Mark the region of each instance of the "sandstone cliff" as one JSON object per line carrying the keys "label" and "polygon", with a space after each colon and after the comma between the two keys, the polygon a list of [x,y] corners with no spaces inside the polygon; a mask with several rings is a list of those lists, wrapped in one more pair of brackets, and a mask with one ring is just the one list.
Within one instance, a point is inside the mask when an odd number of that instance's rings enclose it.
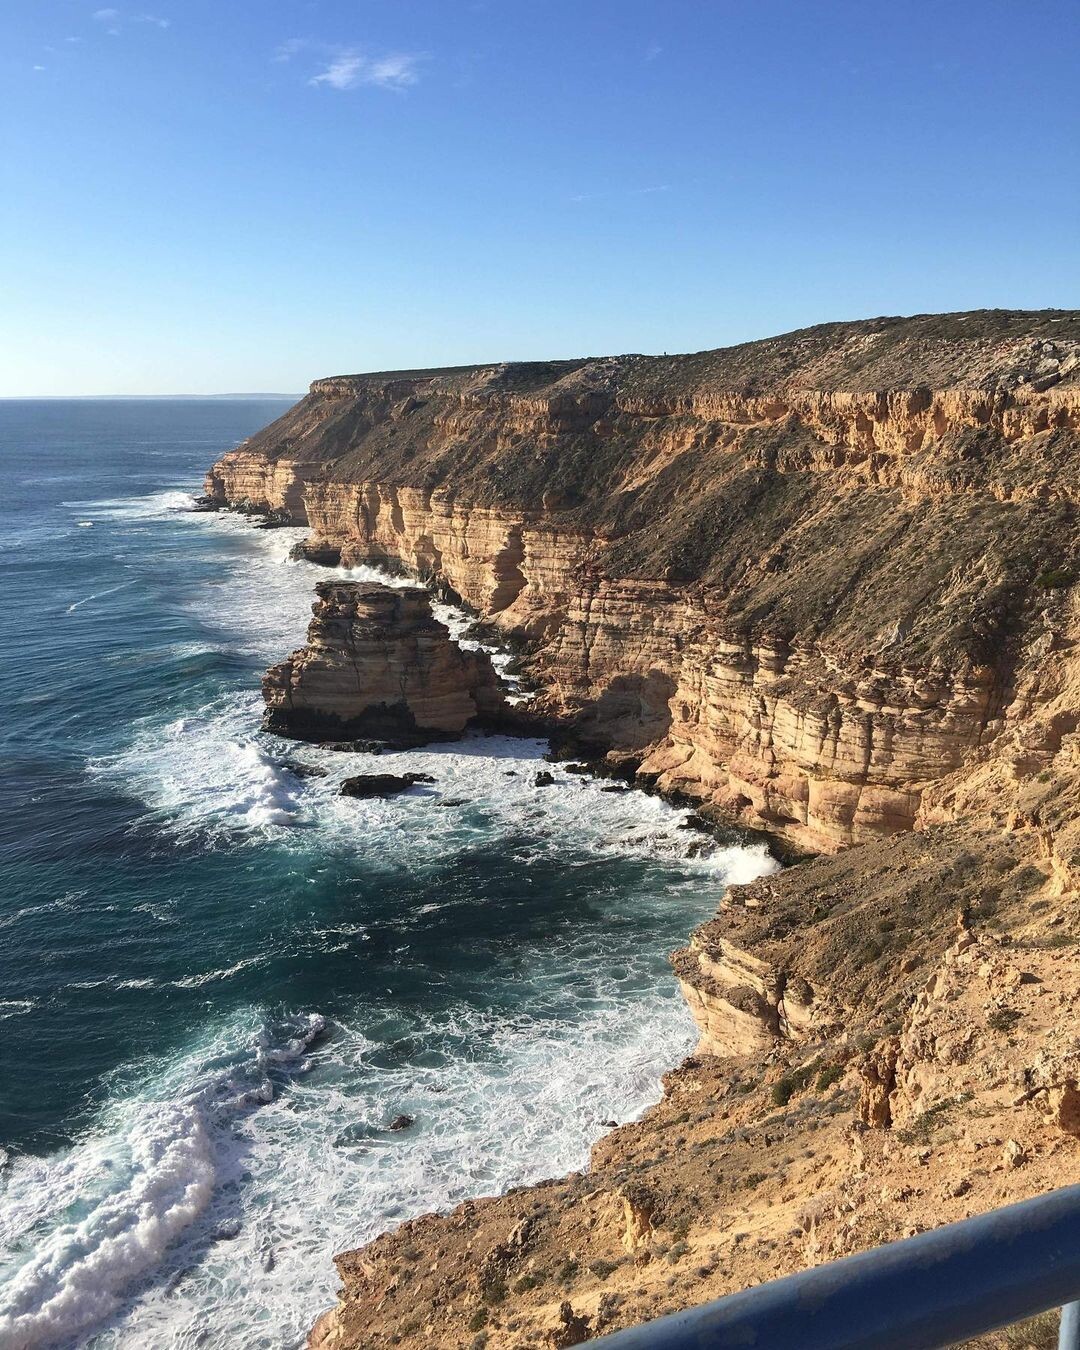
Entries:
{"label": "sandstone cliff", "polygon": [[[1066,626],[1080,484],[1080,317],[1073,313],[979,313],[829,325],[746,346],[673,358],[634,357],[347,377],[317,381],[301,404],[213,467],[206,488],[214,500],[283,511],[312,527],[312,557],[393,563],[449,590],[526,647],[526,669],[546,690],[540,705],[617,755],[632,755],[659,786],[693,795],[718,814],[816,852],[912,828],[931,786],[964,769],[1015,722],[1020,685],[1026,709],[1045,697],[1024,678],[1033,655]],[[1024,752],[1044,768],[1055,734]],[[933,795],[934,819],[951,808]]]}
{"label": "sandstone cliff", "polygon": [[451,640],[448,629],[433,618],[427,593],[417,587],[401,588],[368,583],[336,582],[319,584],[306,646],[269,670],[263,681],[266,729],[303,739],[323,741],[362,737],[400,746],[456,737],[476,718],[500,712],[504,702],[491,661],[483,651],[465,651]]}
{"label": "sandstone cliff", "polygon": [[668,1077],[660,1105],[596,1145],[590,1172],[418,1220],[339,1260],[342,1300],[312,1334],[320,1348],[565,1345],[828,1258],[1079,1179],[1080,1061],[1071,1028],[1080,986],[1080,598],[1080,314],[985,312],[829,325],[742,347],[673,358],[637,357],[349,377],[317,382],[297,408],[214,466],[206,485],[213,500],[285,512],[311,526],[310,557],[391,563],[451,592],[523,647],[525,668],[542,689],[536,706],[648,782],[698,800],[707,813],[760,829],[818,857],[727,895],[672,963],[701,1034],[697,1055]]}

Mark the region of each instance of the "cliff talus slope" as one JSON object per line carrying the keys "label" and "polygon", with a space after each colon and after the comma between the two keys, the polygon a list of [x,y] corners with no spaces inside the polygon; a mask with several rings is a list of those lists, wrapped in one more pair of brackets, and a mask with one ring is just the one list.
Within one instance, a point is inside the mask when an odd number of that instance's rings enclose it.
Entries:
{"label": "cliff talus slope", "polygon": [[[541,706],[618,756],[632,755],[661,787],[682,790],[726,818],[779,835],[800,849],[825,850],[913,827],[930,785],[948,779],[986,751],[1014,715],[1017,688],[1034,707],[1044,695],[1024,677],[1044,635],[1068,624],[1066,580],[1076,551],[1080,472],[1080,316],[989,312],[829,325],[739,347],[672,358],[629,357],[352,376],[317,381],[296,408],[214,466],[206,485],[215,500],[284,511],[312,526],[312,557],[393,563],[450,590],[526,648],[525,665],[545,689]],[[939,794],[934,818],[950,810]]]}

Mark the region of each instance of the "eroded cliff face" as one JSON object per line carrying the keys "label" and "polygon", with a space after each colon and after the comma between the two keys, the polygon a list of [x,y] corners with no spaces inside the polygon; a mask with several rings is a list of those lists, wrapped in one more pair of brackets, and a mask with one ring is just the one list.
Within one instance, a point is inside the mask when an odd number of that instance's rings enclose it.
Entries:
{"label": "eroded cliff face", "polygon": [[398,747],[459,736],[472,721],[501,712],[504,702],[493,667],[485,651],[465,651],[451,640],[448,629],[432,617],[429,596],[424,590],[353,582],[320,583],[305,646],[268,671],[262,685],[266,705],[265,728],[281,734],[319,742],[368,737]]}
{"label": "eroded cliff face", "polygon": [[545,690],[538,706],[619,756],[636,756],[646,777],[742,825],[766,829],[802,850],[827,850],[912,828],[931,799],[933,819],[949,814],[944,798],[926,793],[979,758],[1018,714],[1017,695],[1039,702],[1024,655],[1062,605],[1055,581],[1075,556],[1080,478],[1080,321],[1074,314],[978,314],[829,326],[743,347],[676,358],[635,357],[316,380],[307,399],[211,470],[206,489],[215,500],[284,511],[311,526],[311,557],[391,563],[447,589],[526,647],[526,668]]}
{"label": "eroded cliff face", "polygon": [[321,1350],[485,1344],[492,1350],[571,1344],[802,1267],[1078,1179],[1080,1065],[1071,1031],[1080,975],[1080,602],[1075,585],[1080,530],[1080,315],[988,313],[828,326],[719,352],[318,380],[296,410],[214,466],[206,490],[215,500],[283,510],[311,525],[310,557],[391,563],[458,595],[486,621],[524,644],[526,668],[542,689],[535,706],[653,784],[822,856],[725,894],[717,913],[672,960],[700,1034],[697,1055],[667,1077],[658,1107],[599,1141],[589,1172],[411,1221],[359,1252],[341,1254],[342,1298],[311,1335]]}

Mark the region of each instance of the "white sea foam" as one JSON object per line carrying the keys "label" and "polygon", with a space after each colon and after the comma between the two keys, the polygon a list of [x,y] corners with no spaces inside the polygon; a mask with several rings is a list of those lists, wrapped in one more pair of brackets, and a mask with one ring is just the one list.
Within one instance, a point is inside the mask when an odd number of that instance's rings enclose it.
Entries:
{"label": "white sea foam", "polygon": [[[141,496],[99,500],[66,501],[60,504],[65,508],[82,512],[94,512],[97,518],[102,520],[133,521],[160,520],[181,513],[193,513],[195,504],[193,494],[181,489],[169,489]],[[93,525],[95,521],[78,520],[78,525]]]}
{"label": "white sea foam", "polygon": [[68,606],[66,612],[71,613],[91,602],[102,598],[134,585],[135,581],[131,580],[106,589],[100,592],[88,595]]}
{"label": "white sea foam", "polygon": [[147,1095],[114,1109],[101,1129],[72,1148],[44,1159],[16,1158],[8,1169],[4,1204],[0,1219],[0,1245],[10,1277],[0,1288],[0,1344],[11,1350],[29,1350],[66,1343],[118,1311],[133,1283],[158,1267],[166,1253],[207,1210],[229,1161],[229,1135],[251,1111],[273,1100],[282,1072],[306,1069],[309,1044],[324,1030],[324,1019],[310,1015],[272,1033],[263,1027],[240,1049],[219,1044],[203,1047],[163,1073]]}
{"label": "white sea foam", "polygon": [[[213,1124],[199,1147],[215,1159],[215,1190],[175,1248],[158,1260],[153,1283],[136,1286],[124,1312],[92,1340],[96,1350],[222,1344],[224,1326],[230,1344],[248,1347],[299,1347],[317,1312],[333,1302],[337,1279],[329,1254],[361,1244],[407,1217],[583,1166],[605,1119],[630,1120],[657,1094],[657,1073],[689,1051],[695,1037],[681,1001],[671,988],[643,997],[647,961],[636,966],[632,953],[614,975],[598,962],[574,966],[572,996],[526,984],[516,1015],[462,1007],[418,1016],[408,1035],[425,1053],[387,1064],[361,1029],[341,1027],[329,1042],[297,1057],[313,1071],[257,1110]],[[388,1123],[401,1112],[415,1117],[412,1129],[392,1133]],[[532,1001],[549,1008],[557,1001],[564,1015],[537,1019]],[[186,1116],[174,1125],[187,1138],[195,1127]],[[210,1241],[220,1231],[230,1234],[229,1242]]]}
{"label": "white sea foam", "polygon": [[[0,1296],[0,1344],[27,1347],[75,1341],[107,1350],[220,1344],[275,1350],[300,1345],[316,1313],[334,1299],[332,1253],[368,1240],[405,1217],[583,1165],[605,1119],[631,1119],[658,1095],[657,1076],[692,1047],[694,1028],[672,981],[656,981],[656,953],[642,950],[613,934],[529,965],[513,1012],[458,1003],[437,1010],[410,1009],[407,1040],[423,1053],[382,1054],[360,1027],[343,1027],[316,1050],[299,1035],[271,1038],[253,1056],[235,1024],[219,1025],[204,1048],[175,1062],[132,1098],[116,1100],[90,1138],[51,1159],[15,1162],[14,1207],[0,1223],[25,1264]],[[748,880],[773,866],[763,847],[720,846],[683,828],[688,813],[640,792],[605,791],[604,784],[543,763],[541,742],[480,736],[390,756],[342,754],[262,734],[256,664],[279,658],[302,642],[315,582],[328,573],[286,558],[301,530],[255,531],[238,517],[189,514],[160,497],[107,504],[124,522],[170,518],[229,537],[221,585],[203,587],[189,602],[202,627],[215,631],[214,648],[254,659],[251,688],[230,691],[170,723],[148,716],[122,751],[94,762],[91,770],[141,798],[164,827],[192,840],[258,847],[269,837],[309,858],[322,847],[404,867],[435,861],[448,868],[469,849],[494,842],[526,863],[646,856],[668,865],[655,892],[626,902],[701,913],[726,882]],[[342,798],[337,789],[348,774],[385,771],[430,773],[437,783],[385,801]],[[308,933],[326,954],[370,937],[359,918]],[[261,958],[252,957],[174,983],[190,988],[228,980]],[[446,902],[436,900],[401,918],[403,951],[410,922],[422,923]],[[399,1007],[371,1007],[369,1026],[406,1017]],[[411,1130],[390,1133],[385,1126],[400,1112],[417,1117]],[[326,777],[298,777],[289,761],[322,767]],[[534,785],[540,767],[555,775],[549,788]],[[338,575],[387,580],[371,568]],[[466,616],[440,608],[458,633]],[[293,1069],[283,1082],[277,1056]]]}

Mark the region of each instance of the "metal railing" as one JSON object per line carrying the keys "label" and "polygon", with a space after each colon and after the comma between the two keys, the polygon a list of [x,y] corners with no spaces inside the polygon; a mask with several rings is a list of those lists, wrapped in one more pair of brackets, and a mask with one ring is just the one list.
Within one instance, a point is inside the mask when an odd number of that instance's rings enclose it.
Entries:
{"label": "metal railing", "polygon": [[1059,1350],[1080,1350],[1080,1282],[1080,1184],[795,1274],[599,1339],[605,1350],[933,1350],[962,1342],[1061,1306]]}

